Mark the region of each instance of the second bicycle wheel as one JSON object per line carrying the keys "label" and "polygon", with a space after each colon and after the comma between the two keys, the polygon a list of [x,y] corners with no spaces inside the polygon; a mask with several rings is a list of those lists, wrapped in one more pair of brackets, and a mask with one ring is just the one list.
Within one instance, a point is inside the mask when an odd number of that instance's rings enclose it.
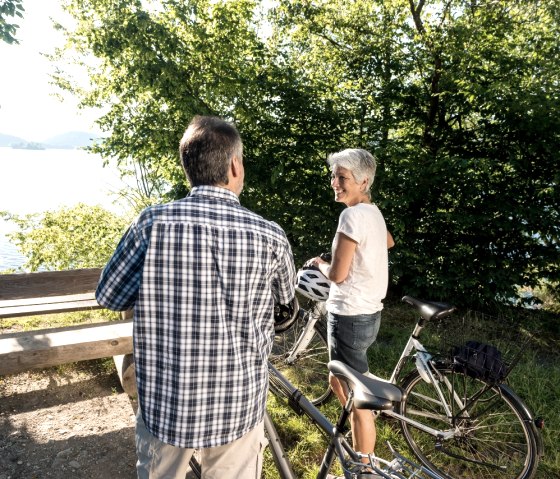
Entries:
{"label": "second bicycle wheel", "polygon": [[[398,412],[408,418],[442,431],[454,431],[453,438],[438,440],[433,436],[401,421],[402,430],[406,441],[420,461],[430,469],[446,478],[459,479],[528,479],[534,476],[538,460],[535,441],[530,422],[526,420],[520,400],[507,389],[498,385],[491,386],[480,380],[443,368],[435,371],[436,381],[442,394],[440,398],[435,386],[423,380],[417,371],[413,371],[401,384],[407,395]],[[450,407],[449,411],[444,410],[444,403]]]}
{"label": "second bicycle wheel", "polygon": [[[272,351],[269,359],[278,370],[315,405],[321,404],[327,400],[331,393],[329,382],[329,371],[327,365],[329,359],[325,325],[321,318],[316,322],[312,331],[307,331],[309,315],[317,313],[306,312],[303,317],[299,317],[290,329],[281,334],[276,335]],[[300,341],[302,335],[309,332],[308,340]]]}

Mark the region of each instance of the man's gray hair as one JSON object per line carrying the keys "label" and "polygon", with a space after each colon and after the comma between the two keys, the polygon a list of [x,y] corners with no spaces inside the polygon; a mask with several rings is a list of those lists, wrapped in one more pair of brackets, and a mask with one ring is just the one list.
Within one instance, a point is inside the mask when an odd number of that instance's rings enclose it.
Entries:
{"label": "man's gray hair", "polygon": [[190,123],[183,136],[180,143],[179,152],[183,167],[191,186],[228,184],[228,172],[233,155],[237,157],[242,162],[243,146],[239,133],[234,125],[220,118],[212,116],[195,116]]}
{"label": "man's gray hair", "polygon": [[327,160],[332,172],[337,167],[341,167],[349,170],[352,174],[355,180],[359,183],[367,178],[366,193],[370,195],[370,189],[374,181],[376,170],[376,159],[371,153],[363,149],[346,149],[330,155]]}

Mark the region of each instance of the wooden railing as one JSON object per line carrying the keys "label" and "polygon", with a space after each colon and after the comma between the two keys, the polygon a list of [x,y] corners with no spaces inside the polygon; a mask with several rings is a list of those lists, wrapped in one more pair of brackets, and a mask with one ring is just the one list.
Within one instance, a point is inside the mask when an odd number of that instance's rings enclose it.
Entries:
{"label": "wooden railing", "polygon": [[[133,397],[136,392],[132,354],[132,312],[125,312],[122,320],[65,327],[10,333],[0,335],[0,375],[12,374],[35,368],[43,368],[73,362],[109,357],[114,358],[123,389]],[[0,321],[5,318],[79,311],[89,311],[102,308],[95,299],[95,292],[101,269],[80,269],[63,271],[0,275]]]}

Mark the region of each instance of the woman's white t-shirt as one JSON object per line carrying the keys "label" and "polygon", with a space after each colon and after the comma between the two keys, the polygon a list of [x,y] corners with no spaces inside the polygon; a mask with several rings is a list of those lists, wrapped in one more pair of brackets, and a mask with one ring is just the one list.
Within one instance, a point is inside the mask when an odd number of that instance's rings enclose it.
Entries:
{"label": "woman's white t-shirt", "polygon": [[371,314],[383,309],[382,301],[386,295],[388,284],[388,264],[387,231],[384,219],[380,211],[376,205],[360,203],[345,209],[341,214],[337,230],[332,247],[334,252],[339,234],[342,233],[357,243],[355,252],[347,278],[339,284],[332,282],[326,306],[329,312],[342,315]]}

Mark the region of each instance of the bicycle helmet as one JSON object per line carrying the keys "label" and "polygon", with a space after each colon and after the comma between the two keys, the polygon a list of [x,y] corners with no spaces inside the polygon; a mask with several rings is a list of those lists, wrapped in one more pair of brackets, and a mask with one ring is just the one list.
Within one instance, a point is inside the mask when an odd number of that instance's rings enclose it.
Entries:
{"label": "bicycle helmet", "polygon": [[284,305],[280,304],[275,304],[274,311],[274,328],[276,334],[282,333],[289,329],[293,324],[297,318],[299,313],[299,304],[297,298],[294,296],[293,300],[289,303]]}
{"label": "bicycle helmet", "polygon": [[326,301],[328,298],[330,287],[330,281],[315,267],[310,267],[298,271],[297,276],[297,281],[296,290],[303,295],[315,301]]}

